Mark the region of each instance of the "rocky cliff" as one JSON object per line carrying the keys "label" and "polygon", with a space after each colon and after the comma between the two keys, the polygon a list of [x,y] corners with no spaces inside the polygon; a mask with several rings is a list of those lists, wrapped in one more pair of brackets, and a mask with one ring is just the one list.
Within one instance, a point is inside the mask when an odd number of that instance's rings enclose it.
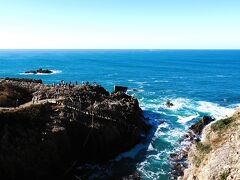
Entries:
{"label": "rocky cliff", "polygon": [[9,88],[0,88],[0,94],[7,93],[12,90],[11,87],[14,87],[14,93],[33,97],[31,102],[25,102],[29,99],[20,102],[20,106],[14,107],[0,107],[0,179],[72,179],[72,171],[77,164],[88,162],[101,162],[115,157],[117,154],[130,149],[138,143],[146,136],[149,126],[145,123],[142,111],[138,103],[137,99],[124,93],[110,93],[99,85],[86,83],[79,85],[68,84],[64,83],[51,85],[45,85],[40,82],[14,79],[0,79],[1,86]]}
{"label": "rocky cliff", "polygon": [[232,179],[236,180],[240,179],[240,111],[238,110],[233,116],[225,119],[219,120],[207,126],[203,129],[202,137],[201,141],[194,143],[190,149],[188,155],[188,168],[184,172],[184,176],[178,179],[191,180],[208,180],[212,179],[221,180],[228,180]]}

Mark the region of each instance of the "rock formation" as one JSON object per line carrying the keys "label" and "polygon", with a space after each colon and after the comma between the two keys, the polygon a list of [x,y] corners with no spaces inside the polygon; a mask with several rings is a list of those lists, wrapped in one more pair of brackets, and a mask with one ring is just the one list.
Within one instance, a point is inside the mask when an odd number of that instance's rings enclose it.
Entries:
{"label": "rock formation", "polygon": [[62,84],[46,85],[32,81],[20,81],[16,79],[0,79],[1,86],[13,87],[16,94],[23,91],[35,99],[29,103],[19,102],[25,104],[16,108],[0,109],[0,179],[71,179],[73,170],[77,164],[88,162],[101,162],[113,158],[119,153],[128,150],[140,142],[143,137],[147,134],[149,127],[145,122],[143,114],[137,100],[131,96],[120,92],[111,94],[98,84],[91,85],[87,83],[77,86],[70,83]]}
{"label": "rock formation", "polygon": [[25,71],[26,74],[35,74],[39,73],[44,74],[50,74],[54,72],[52,71],[47,69],[45,70],[41,68],[37,70],[33,70]]}
{"label": "rock formation", "polygon": [[185,169],[183,177],[179,177],[179,179],[190,180],[198,179],[201,180],[207,180],[211,179],[222,180],[226,180],[231,179],[236,180],[240,179],[240,112],[239,110],[232,116],[215,122],[207,126],[203,130],[202,137],[201,141],[193,144],[188,154],[188,163],[189,165],[187,169]]}
{"label": "rock formation", "polygon": [[173,103],[168,100],[165,104],[168,108],[172,107],[173,105]]}
{"label": "rock formation", "polygon": [[192,144],[197,143],[200,141],[200,137],[204,127],[214,120],[211,117],[207,116],[203,116],[202,119],[197,122],[190,127],[188,132],[180,139],[180,143],[183,144],[185,144],[181,149],[174,153],[172,153],[170,154],[170,158],[172,166],[172,170],[171,173],[172,179],[176,179],[180,176],[183,176],[184,172],[184,168],[185,170],[187,167],[187,163],[188,153],[190,148]]}
{"label": "rock formation", "polygon": [[17,106],[22,103],[30,101],[32,97],[31,93],[26,89],[18,86],[16,86],[13,84],[5,83],[1,83],[0,86],[0,107],[13,107]]}

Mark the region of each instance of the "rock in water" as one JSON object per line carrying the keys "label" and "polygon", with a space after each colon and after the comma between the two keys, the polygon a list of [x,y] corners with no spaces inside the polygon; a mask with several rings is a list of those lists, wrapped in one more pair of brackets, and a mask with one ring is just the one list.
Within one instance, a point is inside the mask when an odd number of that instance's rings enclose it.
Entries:
{"label": "rock in water", "polygon": [[39,73],[44,74],[50,74],[54,72],[52,71],[47,69],[45,70],[41,68],[37,70],[35,70],[25,71],[26,74],[35,74]]}
{"label": "rock in water", "polygon": [[173,106],[173,102],[172,104],[169,100],[164,104],[169,108]]}

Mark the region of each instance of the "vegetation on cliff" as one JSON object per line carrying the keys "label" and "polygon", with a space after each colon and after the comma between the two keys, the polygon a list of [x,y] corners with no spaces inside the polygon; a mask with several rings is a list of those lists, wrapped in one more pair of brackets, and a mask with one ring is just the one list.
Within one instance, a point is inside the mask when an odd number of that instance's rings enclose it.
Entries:
{"label": "vegetation on cliff", "polygon": [[201,141],[194,144],[191,148],[188,154],[188,159],[189,167],[184,171],[184,175],[182,179],[189,179],[187,180],[196,179],[206,180],[211,179],[223,180],[228,179],[240,179],[240,151],[239,153],[240,145],[240,113],[238,110],[233,116],[217,121],[204,128]]}

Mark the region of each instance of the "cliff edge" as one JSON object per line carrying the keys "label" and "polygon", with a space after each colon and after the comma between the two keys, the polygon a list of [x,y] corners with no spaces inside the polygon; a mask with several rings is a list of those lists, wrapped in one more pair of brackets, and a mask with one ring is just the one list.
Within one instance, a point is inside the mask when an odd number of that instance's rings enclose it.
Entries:
{"label": "cliff edge", "polygon": [[184,170],[184,176],[178,179],[185,180],[207,180],[211,179],[222,180],[235,180],[240,179],[240,110],[237,110],[233,116],[228,118],[222,119],[210,124],[204,128],[201,141],[194,143],[190,149],[188,155],[188,168]]}
{"label": "cliff edge", "polygon": [[143,113],[139,105],[138,100],[133,97],[121,92],[110,93],[101,86],[95,83],[93,84],[85,83],[80,85],[69,83],[65,83],[49,85],[36,81],[13,79],[0,79],[0,179],[10,180],[17,179],[76,179],[73,172],[77,165],[84,163],[88,163],[103,162],[113,158],[120,153],[131,149],[145,137],[150,127],[145,123]]}

